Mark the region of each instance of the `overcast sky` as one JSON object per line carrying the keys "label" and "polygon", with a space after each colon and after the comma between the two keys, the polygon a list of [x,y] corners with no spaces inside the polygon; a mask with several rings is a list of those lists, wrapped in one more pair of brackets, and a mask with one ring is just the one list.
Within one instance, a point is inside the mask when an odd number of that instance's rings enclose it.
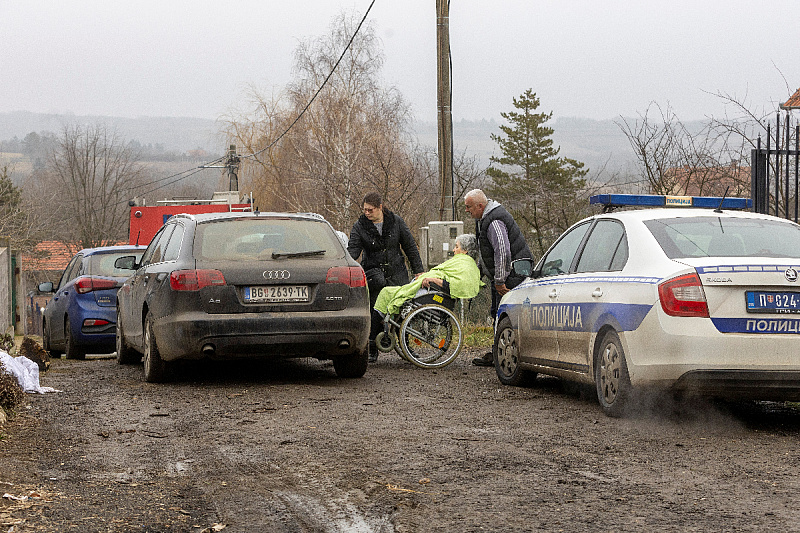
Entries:
{"label": "overcast sky", "polygon": [[[720,100],[706,93],[723,91],[760,108],[782,102],[800,86],[800,54],[797,47],[797,0],[603,1],[451,0],[450,29],[453,69],[453,119],[500,119],[500,112],[512,110],[511,99],[531,87],[540,97],[543,111],[554,111],[554,117],[616,118],[644,112],[651,101],[670,105],[683,121],[723,113]],[[372,0],[173,0],[122,2],[103,0],[0,0],[0,112],[24,111],[120,116],[180,116],[217,118],[233,108],[241,108],[249,84],[268,94],[281,89],[291,78],[293,52],[299,40],[324,34],[336,15],[344,9],[360,19]],[[398,87],[419,119],[436,120],[436,0],[376,0],[369,16],[383,42],[386,61],[383,74],[386,84]]]}

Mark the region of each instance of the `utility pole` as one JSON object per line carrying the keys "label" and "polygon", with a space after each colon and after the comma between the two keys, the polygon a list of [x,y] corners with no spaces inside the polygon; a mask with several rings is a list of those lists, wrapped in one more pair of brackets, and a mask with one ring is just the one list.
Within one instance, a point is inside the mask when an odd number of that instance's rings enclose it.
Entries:
{"label": "utility pole", "polygon": [[437,20],[437,69],[438,145],[440,189],[439,221],[455,220],[455,205],[453,195],[452,115],[451,106],[450,50],[449,37],[449,0],[436,0]]}
{"label": "utility pole", "polygon": [[236,152],[236,145],[231,144],[229,147],[225,162],[225,166],[228,170],[229,180],[229,191],[239,191],[238,180],[238,168],[240,160]]}

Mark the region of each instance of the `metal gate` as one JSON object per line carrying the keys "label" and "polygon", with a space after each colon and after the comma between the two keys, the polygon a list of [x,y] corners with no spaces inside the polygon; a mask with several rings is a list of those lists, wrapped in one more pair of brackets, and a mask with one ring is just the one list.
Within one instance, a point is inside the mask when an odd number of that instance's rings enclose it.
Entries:
{"label": "metal gate", "polygon": [[757,141],[757,148],[751,151],[751,191],[753,202],[753,211],[798,221],[798,183],[799,179],[798,164],[800,157],[800,126],[796,119],[792,127],[792,118],[788,112],[782,125],[779,112],[776,116],[774,133],[768,123],[766,134],[766,146],[762,147],[761,135]]}

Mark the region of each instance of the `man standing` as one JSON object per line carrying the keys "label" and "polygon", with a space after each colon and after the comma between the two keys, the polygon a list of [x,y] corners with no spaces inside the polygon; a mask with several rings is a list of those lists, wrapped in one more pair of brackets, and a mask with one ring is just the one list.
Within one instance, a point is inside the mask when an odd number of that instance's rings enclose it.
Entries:
{"label": "man standing", "polygon": [[[509,212],[498,202],[488,199],[481,189],[473,189],[466,194],[464,200],[466,210],[476,221],[476,234],[478,238],[480,265],[482,273],[490,278],[492,300],[490,312],[492,320],[496,320],[497,310],[501,297],[524,280],[523,276],[511,272],[511,260],[533,257],[519,227]],[[483,356],[473,359],[472,364],[478,366],[493,366],[492,351]]]}

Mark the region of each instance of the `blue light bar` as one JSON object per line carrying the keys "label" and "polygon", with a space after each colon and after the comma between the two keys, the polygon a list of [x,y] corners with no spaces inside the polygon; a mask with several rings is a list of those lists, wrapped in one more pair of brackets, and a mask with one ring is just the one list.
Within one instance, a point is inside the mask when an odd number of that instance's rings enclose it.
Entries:
{"label": "blue light bar", "polygon": [[590,204],[599,204],[609,207],[636,206],[645,207],[690,207],[705,208],[748,209],[752,208],[752,199],[729,197],[724,198],[720,197],[703,197],[681,196],[653,195],[608,194],[590,196]]}

